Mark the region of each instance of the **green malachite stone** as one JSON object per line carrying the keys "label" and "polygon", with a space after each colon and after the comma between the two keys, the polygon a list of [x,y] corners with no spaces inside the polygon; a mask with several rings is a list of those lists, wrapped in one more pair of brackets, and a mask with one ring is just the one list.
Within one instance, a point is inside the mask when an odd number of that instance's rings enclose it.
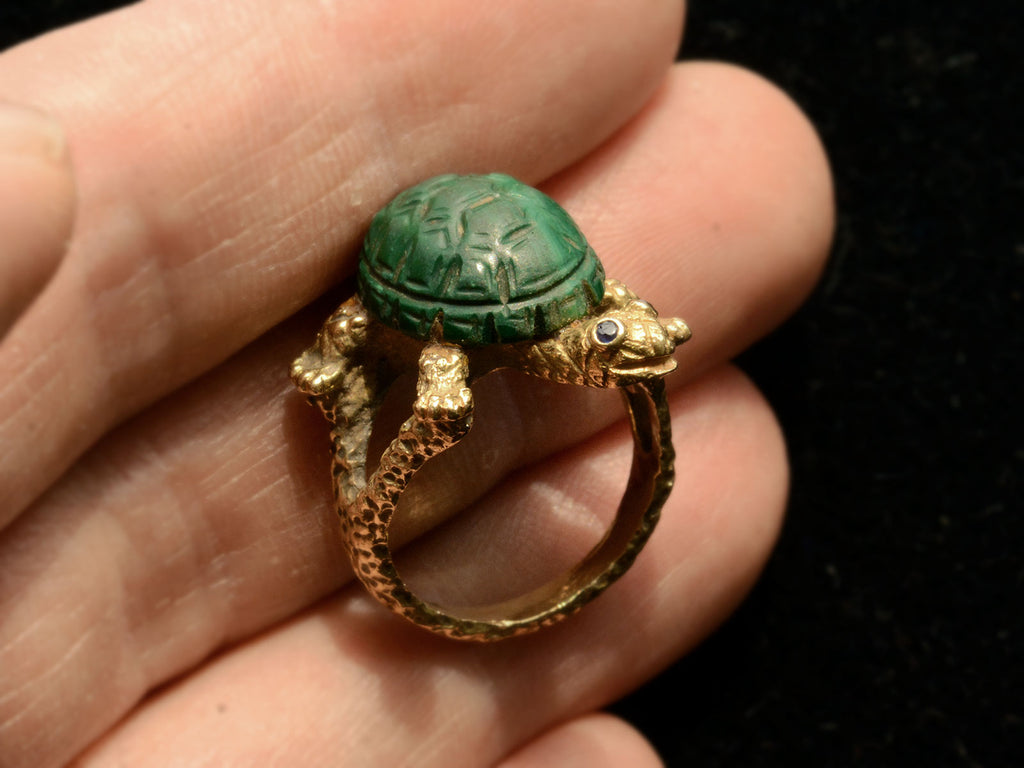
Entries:
{"label": "green malachite stone", "polygon": [[363,303],[380,321],[418,339],[426,340],[440,312],[445,340],[470,345],[513,342],[542,337],[588,314],[604,295],[604,271],[593,250],[566,211],[546,195],[504,174],[461,176],[437,176],[402,192],[374,217],[364,244],[359,267],[359,294]]}

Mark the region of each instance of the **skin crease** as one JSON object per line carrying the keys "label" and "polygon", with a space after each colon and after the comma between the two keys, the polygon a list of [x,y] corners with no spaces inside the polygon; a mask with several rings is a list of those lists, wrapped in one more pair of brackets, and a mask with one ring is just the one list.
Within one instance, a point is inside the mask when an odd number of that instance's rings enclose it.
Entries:
{"label": "skin crease", "polygon": [[[813,131],[785,97],[756,76],[721,64],[669,66],[679,26],[679,4],[651,1],[645,15],[612,3],[561,3],[548,24],[530,24],[530,2],[494,18],[451,0],[466,33],[454,41],[422,33],[429,19],[392,20],[369,4],[321,4],[284,19],[273,4],[145,3],[0,55],[0,98],[34,104],[58,118],[67,132],[79,201],[71,242],[55,274],[0,343],[0,463],[8,527],[0,533],[0,766],[112,765],[436,765],[552,765],[574,745],[610,765],[657,764],[649,748],[629,726],[592,713],[671,662],[726,617],[754,581],[777,533],[786,493],[785,449],[769,409],[745,379],[722,363],[790,314],[814,284],[831,235],[832,213],[828,168]],[[390,616],[352,585],[332,517],[323,422],[286,381],[288,364],[347,289],[287,319],[331,283],[351,273],[355,244],[368,216],[397,189],[432,172],[497,168],[539,183],[572,213],[609,271],[667,315],[682,315],[695,331],[670,382],[680,477],[659,528],[633,570],[596,603],[560,627],[506,644],[472,646],[436,639]],[[527,574],[593,536],[592,500],[618,497],[613,469],[630,453],[618,401],[582,399],[567,388],[497,376],[480,383],[480,426],[466,452],[428,469],[400,533],[409,574],[443,593],[469,580],[484,590],[511,586],[499,563]],[[500,99],[468,80],[441,77],[469,60],[511,79]],[[474,56],[473,41],[500,33],[498,48],[522,62],[518,68]],[[150,68],[118,66],[134,48],[152,48],[155,28],[164,32]],[[223,87],[248,61],[258,61],[258,87]],[[368,98],[356,66],[381,94]],[[363,106],[350,114],[324,97]],[[529,66],[546,66],[541,90]]]}

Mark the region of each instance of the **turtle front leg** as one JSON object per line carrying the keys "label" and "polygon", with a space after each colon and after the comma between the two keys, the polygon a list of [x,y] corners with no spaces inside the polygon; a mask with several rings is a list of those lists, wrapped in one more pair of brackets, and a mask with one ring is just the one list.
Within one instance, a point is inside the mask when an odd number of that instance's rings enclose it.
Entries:
{"label": "turtle front leg", "polygon": [[605,281],[605,295],[602,304],[605,308],[624,308],[632,302],[638,299],[638,295],[634,292],[623,283],[613,278],[607,278]]}
{"label": "turtle front leg", "polygon": [[419,375],[417,385],[417,397],[412,408],[416,418],[429,422],[441,422],[445,424],[466,424],[464,433],[468,431],[472,408],[472,393],[468,385],[468,359],[460,347],[443,344],[428,344],[422,351],[419,361]]}
{"label": "turtle front leg", "polygon": [[367,449],[375,416],[388,381],[381,381],[376,365],[366,365],[364,352],[370,327],[370,319],[358,296],[353,296],[339,307],[326,321],[318,332],[315,342],[294,361],[291,368],[291,378],[300,391],[307,395],[310,402],[318,407],[332,425],[331,436],[333,447],[335,490],[339,505],[350,505],[365,484],[365,465]]}
{"label": "turtle front leg", "polygon": [[305,394],[315,399],[324,407],[322,400],[328,398],[343,386],[345,377],[354,369],[353,354],[365,344],[369,322],[369,317],[358,297],[354,296],[339,307],[328,319],[317,334],[316,341],[293,362],[291,369],[291,377],[296,386]]}
{"label": "turtle front leg", "polygon": [[389,529],[400,497],[417,471],[429,460],[456,444],[470,429],[473,412],[472,394],[468,384],[468,360],[461,348],[443,344],[428,344],[421,353],[416,398],[413,405],[413,414],[402,426],[398,436],[383,453],[378,467],[351,505],[341,510],[343,533],[356,576],[382,601],[398,612],[411,617],[424,609],[410,594],[398,576],[390,555]]}

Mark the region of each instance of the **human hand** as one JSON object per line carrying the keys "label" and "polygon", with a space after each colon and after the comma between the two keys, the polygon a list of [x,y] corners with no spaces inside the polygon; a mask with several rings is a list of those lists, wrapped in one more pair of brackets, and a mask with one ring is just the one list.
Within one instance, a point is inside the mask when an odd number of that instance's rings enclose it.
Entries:
{"label": "human hand", "polygon": [[[752,584],[774,540],[785,500],[787,463],[770,409],[727,360],[794,310],[817,276],[832,228],[828,170],[813,132],[789,101],[757,77],[723,64],[673,65],[682,8],[666,0],[525,2],[501,6],[456,0],[425,4],[218,2],[148,2],[42,38],[0,55],[0,99],[36,106],[58,119],[68,135],[70,166],[50,142],[46,163],[21,165],[18,190],[5,183],[5,226],[23,225],[0,267],[11,324],[0,350],[0,766],[113,765],[644,765],[656,759],[629,726],[595,712],[684,653],[728,615]],[[344,292],[303,311],[326,288],[351,275],[360,237],[372,213],[399,189],[436,173],[495,170],[538,184],[572,213],[607,268],[666,315],[682,315],[695,332],[670,378],[678,477],[658,530],[630,573],[578,616],[536,635],[486,646],[437,639],[381,609],[351,579],[332,512],[325,425],[288,381],[288,366]],[[441,593],[506,588],[586,549],[631,454],[628,428],[610,428],[622,410],[570,388],[489,376],[475,392],[477,447],[426,475],[405,528],[408,574]]]}

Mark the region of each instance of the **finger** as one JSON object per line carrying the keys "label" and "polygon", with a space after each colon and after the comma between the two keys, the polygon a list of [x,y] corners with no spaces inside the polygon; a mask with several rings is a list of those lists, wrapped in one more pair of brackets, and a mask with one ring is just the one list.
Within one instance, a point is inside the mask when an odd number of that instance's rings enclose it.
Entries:
{"label": "finger", "polygon": [[356,242],[373,211],[404,185],[441,171],[500,168],[536,181],[594,147],[636,111],[660,80],[678,41],[680,2],[644,0],[626,7],[614,1],[514,2],[498,13],[488,5],[462,0],[395,7],[365,0],[354,3],[143,3],[27,44],[0,57],[0,94],[38,103],[68,125],[78,164],[80,213],[66,263],[0,352],[0,485],[6,490],[0,525],[13,517],[110,426],[218,362],[351,272]]}
{"label": "finger", "polygon": [[41,112],[18,105],[0,102],[0,231],[4,234],[0,246],[0,339],[39,293],[61,259],[70,236],[74,205],[74,188],[65,138],[59,124]]}
{"label": "finger", "polygon": [[732,357],[783,320],[803,301],[820,275],[834,230],[834,200],[828,161],[813,127],[782,91],[751,72],[720,63],[693,62],[678,67],[641,116],[579,166],[553,180],[546,188],[559,199],[567,199],[582,230],[588,232],[610,275],[618,277],[665,314],[682,314],[695,334],[684,348],[690,374]]}
{"label": "finger", "polygon": [[[348,577],[331,507],[323,420],[296,395],[287,379],[287,365],[331,307],[325,306],[310,319],[285,327],[194,386],[133,422],[89,455],[29,517],[0,540],[0,557],[14,574],[3,587],[0,610],[10,616],[0,637],[0,669],[12,677],[6,688],[22,692],[4,704],[19,712],[30,690],[37,699],[38,721],[61,725],[66,739],[109,722],[151,687],[188,668],[227,641],[239,639],[323,596]],[[776,216],[831,211],[817,182],[790,190],[794,197],[757,209],[770,236],[755,242],[744,236],[730,249],[726,234],[709,266],[699,251],[680,252],[676,246],[707,226],[706,219],[686,216],[692,196],[704,197],[703,186],[680,185],[681,197],[637,202],[627,222],[591,215],[588,236],[607,242],[607,260],[621,259],[631,229],[644,248],[634,251],[640,269],[623,260],[610,270],[635,284],[653,264],[675,260],[680,269],[666,272],[660,302],[664,311],[712,323],[720,310],[717,288],[737,276],[731,324],[707,332],[721,335],[682,353],[677,380],[733,351],[736,341],[768,330],[746,324],[771,316],[761,305],[772,302],[772,314],[785,311],[769,292],[772,285],[795,302],[788,282],[810,285],[822,244],[795,229],[775,229]],[[774,127],[773,168],[760,162],[758,145],[724,155],[732,160],[717,167],[743,185],[778,185],[818,150],[801,117],[762,81],[727,67],[694,69],[706,87],[692,91],[689,65],[679,68],[662,96],[632,129],[615,139],[627,143],[602,153],[601,179],[614,178],[624,190],[653,189],[663,174],[682,176],[696,153],[717,153],[716,137],[730,134],[726,126],[714,129],[719,93],[737,93],[751,103],[752,119]],[[452,483],[442,473],[430,487],[447,503],[420,520],[427,525],[463,501],[463,485],[479,496],[512,466],[535,460],[621,417],[617,400],[606,411],[569,401],[569,387],[520,390],[495,379],[490,406],[485,392],[477,399],[490,425],[479,432],[485,448],[471,454],[485,463]],[[723,209],[715,215],[724,234],[757,227],[746,210]],[[59,716],[65,705],[87,693],[106,705],[92,710],[95,720]],[[775,259],[774,269],[763,269],[768,287],[745,278],[745,260]],[[35,669],[22,660],[37,651],[42,634],[52,642]],[[713,290],[706,300],[689,276],[699,268]],[[587,163],[573,192],[587,206]],[[675,136],[699,133],[702,145],[675,143]],[[39,679],[60,657],[69,661],[40,683]],[[679,212],[667,222],[657,211],[659,203]],[[658,147],[659,165],[634,161],[653,152]],[[759,167],[767,176],[749,177],[747,167]]]}
{"label": "finger", "polygon": [[651,746],[637,730],[622,720],[606,714],[595,714],[581,717],[559,725],[530,742],[498,764],[498,768],[656,768],[664,765]]}
{"label": "finger", "polygon": [[[265,764],[275,755],[313,765],[489,765],[558,723],[596,709],[639,683],[696,642],[733,609],[754,580],[777,532],[786,492],[785,456],[777,425],[763,402],[746,379],[726,368],[672,398],[673,426],[680,457],[677,492],[670,498],[658,530],[632,570],[587,609],[560,625],[533,636],[490,645],[456,643],[429,635],[378,606],[355,585],[288,624],[227,653],[147,702],[83,758],[82,766],[154,765],[153,745],[174,741],[176,756],[186,765],[202,759],[223,766]],[[580,447],[574,456],[601,494],[612,494],[600,471],[611,454],[629,450],[628,443],[612,441],[604,445]],[[478,564],[478,574],[494,568],[484,556]]]}

